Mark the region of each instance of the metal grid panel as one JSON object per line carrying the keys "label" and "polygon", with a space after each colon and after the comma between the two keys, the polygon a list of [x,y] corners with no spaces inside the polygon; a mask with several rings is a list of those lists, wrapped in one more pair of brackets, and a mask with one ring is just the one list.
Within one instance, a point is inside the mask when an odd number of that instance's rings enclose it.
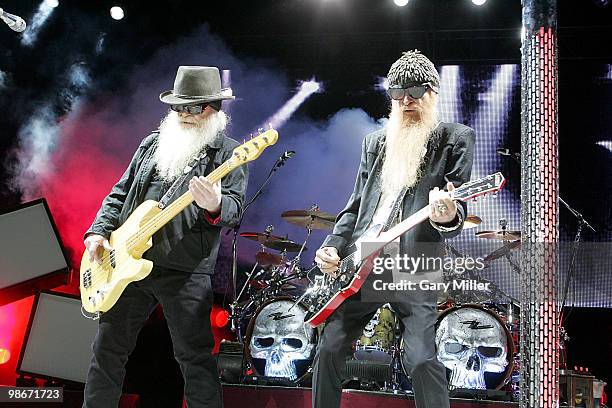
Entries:
{"label": "metal grid panel", "polygon": [[521,285],[521,365],[520,406],[525,408],[556,407],[558,403],[558,374],[557,367],[558,355],[557,291],[558,196],[557,63],[556,24],[556,5],[555,1],[533,0],[523,0],[523,24],[525,32],[522,49],[522,187],[521,227],[523,238]]}

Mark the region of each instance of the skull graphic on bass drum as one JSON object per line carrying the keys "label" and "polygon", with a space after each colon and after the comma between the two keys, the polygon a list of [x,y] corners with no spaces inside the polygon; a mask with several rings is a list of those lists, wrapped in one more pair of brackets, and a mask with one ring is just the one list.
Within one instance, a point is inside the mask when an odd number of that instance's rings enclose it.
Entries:
{"label": "skull graphic on bass drum", "polygon": [[285,378],[293,381],[298,380],[312,365],[316,343],[316,331],[309,325],[304,323],[306,309],[301,305],[288,298],[274,300],[263,305],[254,316],[251,321],[250,340],[248,340],[250,355],[255,371],[260,375]]}
{"label": "skull graphic on bass drum", "polygon": [[508,356],[513,350],[508,331],[504,325],[494,313],[479,306],[471,305],[466,305],[461,307],[447,310],[439,318],[436,333],[436,340],[438,360],[450,371],[449,385],[450,389],[459,388],[478,389],[497,388],[501,386],[506,377],[497,380],[497,384],[488,386],[485,377],[485,373],[509,373],[511,369],[511,360]]}

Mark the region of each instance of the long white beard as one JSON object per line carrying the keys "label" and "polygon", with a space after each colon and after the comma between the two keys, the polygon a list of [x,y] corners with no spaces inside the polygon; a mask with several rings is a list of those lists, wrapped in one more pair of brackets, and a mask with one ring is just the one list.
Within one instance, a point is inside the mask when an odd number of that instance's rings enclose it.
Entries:
{"label": "long white beard", "polygon": [[407,121],[401,109],[393,108],[386,129],[386,137],[385,158],[383,163],[380,182],[382,191],[393,194],[398,192],[404,187],[412,187],[418,182],[421,176],[421,169],[429,138],[432,132],[437,125],[437,116],[434,110],[430,110],[428,114],[423,116],[418,122]]}
{"label": "long white beard", "polygon": [[160,124],[158,144],[155,154],[157,171],[162,180],[169,182],[174,181],[179,175],[183,173],[184,168],[201,152],[205,145],[209,144],[217,135],[221,131],[225,129],[228,119],[225,113],[221,111],[214,113],[207,118],[200,126],[191,128],[183,127],[176,112],[170,111]]}

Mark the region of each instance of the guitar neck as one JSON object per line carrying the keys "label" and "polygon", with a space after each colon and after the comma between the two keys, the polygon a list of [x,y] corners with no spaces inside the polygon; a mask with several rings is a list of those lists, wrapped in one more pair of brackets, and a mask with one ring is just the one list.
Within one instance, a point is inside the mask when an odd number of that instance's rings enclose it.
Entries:
{"label": "guitar neck", "polygon": [[384,232],[383,232],[376,237],[368,238],[367,253],[361,252],[361,259],[364,259],[377,251],[389,243],[393,241],[425,220],[429,217],[430,211],[429,205],[427,205],[401,222]]}
{"label": "guitar neck", "polygon": [[[138,233],[138,237],[142,242],[146,242],[152,235],[158,231],[177,215],[193,202],[194,198],[190,191],[187,191],[156,215],[149,220],[143,225]],[[215,183],[221,179],[236,167],[231,165],[227,162],[225,162],[207,176],[206,175],[206,180],[211,183]]]}

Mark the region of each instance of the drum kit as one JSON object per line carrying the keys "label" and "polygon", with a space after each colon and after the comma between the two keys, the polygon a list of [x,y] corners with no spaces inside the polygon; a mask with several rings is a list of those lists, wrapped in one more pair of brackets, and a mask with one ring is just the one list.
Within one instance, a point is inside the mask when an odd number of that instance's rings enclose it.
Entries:
{"label": "drum kit", "polygon": [[[300,259],[313,230],[332,230],[336,216],[320,210],[316,205],[307,210],[291,210],[281,214],[283,220],[306,229],[307,233],[303,242],[299,243],[288,238],[272,234],[273,230],[271,225],[263,232],[241,232],[240,237],[260,243],[261,249],[255,256],[255,263],[231,308],[232,325],[240,342],[244,345],[247,366],[245,372],[260,376],[284,379],[286,384],[300,386],[309,384],[319,332],[303,322],[307,309],[299,300],[309,284],[306,268],[301,267]],[[503,390],[510,394],[518,393],[518,302],[492,282],[484,279],[476,271],[468,271],[462,277],[489,283],[487,293],[447,292],[445,298],[439,300],[435,339],[440,362],[446,367],[450,388],[481,390]],[[349,358],[360,363],[388,364],[390,368],[388,381],[369,385],[371,389],[411,393],[410,381],[403,364],[404,345],[401,334],[401,323],[391,305],[387,304],[379,308],[354,344],[354,354]],[[505,257],[518,273],[518,266],[510,254],[520,247],[520,231],[507,231],[507,222],[500,220],[500,230],[476,232],[478,238],[499,242],[503,245],[483,259],[486,265]],[[468,215],[463,229],[474,229],[483,222],[478,216]],[[464,255],[447,243],[447,255],[460,257]],[[452,271],[445,271],[444,279],[448,281],[457,277]]]}

